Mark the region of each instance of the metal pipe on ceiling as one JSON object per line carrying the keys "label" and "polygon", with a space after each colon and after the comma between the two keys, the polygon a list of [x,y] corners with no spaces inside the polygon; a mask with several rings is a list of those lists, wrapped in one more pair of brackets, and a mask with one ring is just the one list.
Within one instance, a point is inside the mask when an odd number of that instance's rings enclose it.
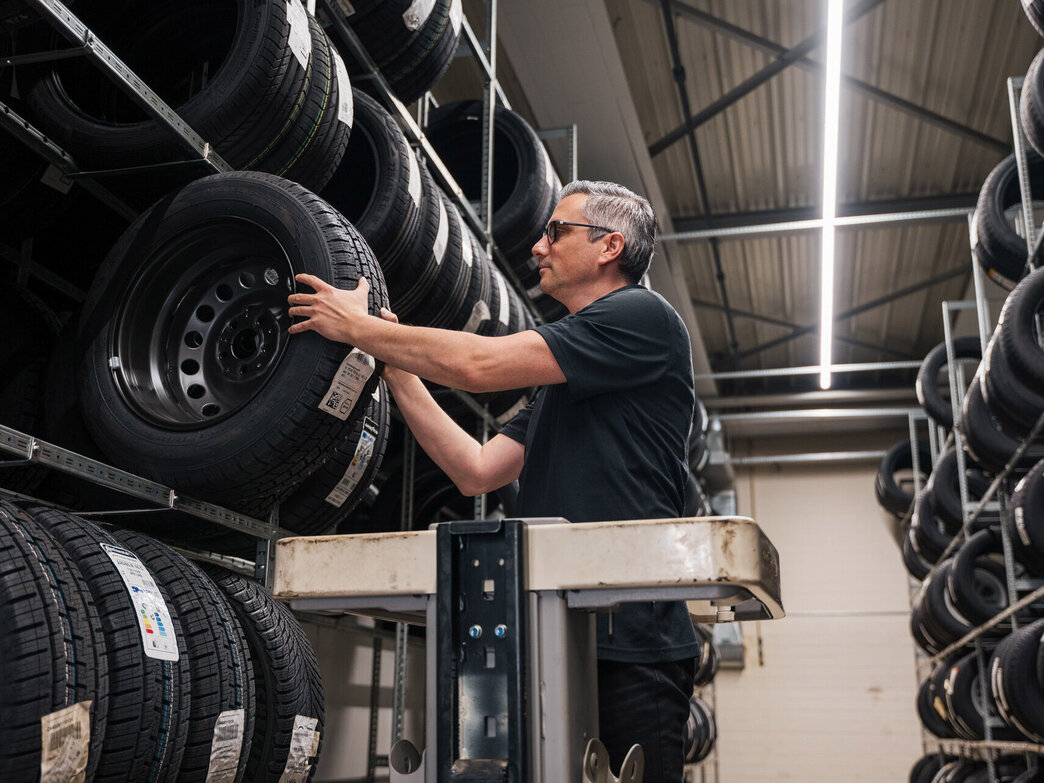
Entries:
{"label": "metal pipe on ceiling", "polygon": [[[783,368],[776,368],[753,370],[721,372],[707,374],[695,375],[696,380],[710,379],[715,380],[726,380],[748,378],[786,377],[794,375],[807,375],[818,374],[820,370],[819,365],[808,365]],[[838,374],[856,372],[870,372],[886,370],[909,369],[917,369],[920,365],[921,361],[905,361],[901,362],[885,362],[834,364],[831,371]]]}
{"label": "metal pipe on ceiling", "polygon": [[844,419],[879,418],[901,418],[906,419],[910,416],[924,416],[924,411],[919,407],[898,407],[894,408],[824,408],[768,411],[718,414],[716,418],[724,425],[730,423],[766,421]]}
{"label": "metal pipe on ceiling", "polygon": [[816,452],[789,454],[769,456],[731,457],[731,462],[734,467],[745,467],[772,464],[802,464],[868,462],[877,462],[887,453],[883,450],[868,450],[866,451],[831,452]]}
{"label": "metal pipe on ceiling", "polygon": [[913,402],[915,398],[913,386],[906,388],[875,389],[863,390],[833,390],[776,394],[766,394],[708,398],[700,398],[707,408],[716,411],[747,407],[802,405],[816,405],[828,403],[875,403],[900,401]]}

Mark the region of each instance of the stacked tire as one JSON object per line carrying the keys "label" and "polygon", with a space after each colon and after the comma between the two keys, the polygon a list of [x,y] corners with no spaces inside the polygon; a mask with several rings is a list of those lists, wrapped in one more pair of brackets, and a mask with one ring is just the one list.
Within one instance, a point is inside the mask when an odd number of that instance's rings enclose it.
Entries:
{"label": "stacked tire", "polygon": [[5,752],[0,755],[0,777],[5,780],[31,780],[61,774],[89,781],[248,781],[309,780],[314,768],[323,726],[322,688],[312,649],[292,616],[257,584],[220,570],[204,573],[168,547],[141,534],[97,524],[45,506],[23,508],[0,499],[0,615],[5,623],[5,655],[1,661],[0,726],[5,738]]}

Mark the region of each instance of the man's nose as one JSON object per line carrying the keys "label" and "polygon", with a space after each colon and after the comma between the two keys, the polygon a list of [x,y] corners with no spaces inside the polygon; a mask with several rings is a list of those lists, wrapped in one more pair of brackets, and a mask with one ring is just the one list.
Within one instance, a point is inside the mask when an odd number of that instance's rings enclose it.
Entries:
{"label": "man's nose", "polygon": [[534,244],[531,250],[531,255],[538,257],[543,257],[549,254],[550,247],[546,235],[541,235],[540,239]]}

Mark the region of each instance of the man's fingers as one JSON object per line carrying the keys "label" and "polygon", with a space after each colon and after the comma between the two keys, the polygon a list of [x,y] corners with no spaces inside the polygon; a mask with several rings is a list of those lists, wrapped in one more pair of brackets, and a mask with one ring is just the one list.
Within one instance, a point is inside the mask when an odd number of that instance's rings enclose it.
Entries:
{"label": "man's fingers", "polygon": [[331,288],[333,287],[320,278],[307,273],[300,273],[295,276],[295,280],[300,283],[310,286],[317,292]]}
{"label": "man's fingers", "polygon": [[295,334],[313,330],[312,322],[308,320],[303,321],[292,324],[288,329],[288,334]]}
{"label": "man's fingers", "polygon": [[386,308],[380,307],[380,313],[381,317],[385,320],[394,323],[398,323],[398,319],[396,315]]}
{"label": "man's fingers", "polygon": [[357,290],[360,289],[365,293],[369,292],[370,286],[368,282],[365,277],[360,277],[357,284]]}

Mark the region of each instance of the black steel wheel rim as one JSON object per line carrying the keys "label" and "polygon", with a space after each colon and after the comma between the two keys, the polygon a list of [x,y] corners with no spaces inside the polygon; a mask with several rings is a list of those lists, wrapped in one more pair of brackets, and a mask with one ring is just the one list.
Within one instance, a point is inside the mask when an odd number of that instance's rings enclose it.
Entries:
{"label": "black steel wheel rim", "polygon": [[289,257],[279,241],[265,229],[244,219],[226,218],[203,224],[184,232],[149,253],[115,313],[109,364],[124,400],[143,419],[166,429],[192,429],[213,425],[240,410],[265,387],[285,352],[290,320],[286,298],[292,286],[293,271]]}

